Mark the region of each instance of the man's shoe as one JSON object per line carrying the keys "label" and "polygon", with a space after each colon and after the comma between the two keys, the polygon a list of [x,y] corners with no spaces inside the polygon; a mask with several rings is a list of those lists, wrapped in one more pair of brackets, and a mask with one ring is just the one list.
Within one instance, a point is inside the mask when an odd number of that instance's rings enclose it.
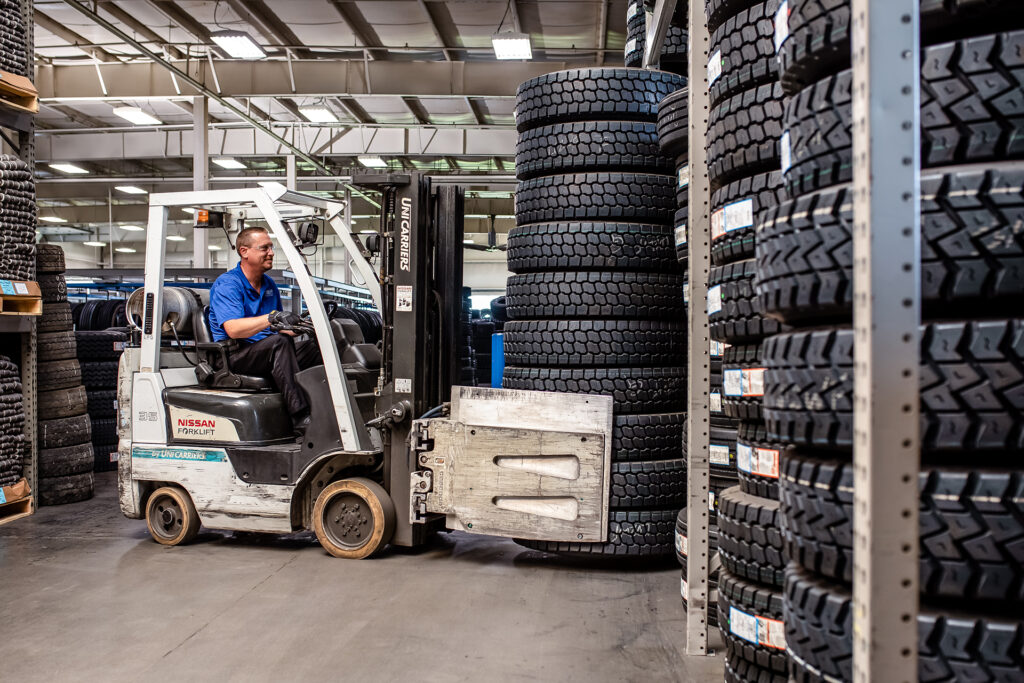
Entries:
{"label": "man's shoe", "polygon": [[296,424],[294,428],[297,436],[303,436],[306,432],[311,423],[311,416],[307,415],[301,420]]}

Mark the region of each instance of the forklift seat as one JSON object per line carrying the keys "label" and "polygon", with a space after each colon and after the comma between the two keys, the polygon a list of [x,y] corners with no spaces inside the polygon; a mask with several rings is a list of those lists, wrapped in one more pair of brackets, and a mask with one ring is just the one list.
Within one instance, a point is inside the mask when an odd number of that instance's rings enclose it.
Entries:
{"label": "forklift seat", "polygon": [[197,351],[206,353],[206,360],[199,363],[195,370],[200,385],[210,388],[254,392],[274,391],[272,383],[264,377],[237,374],[231,371],[228,354],[238,346],[238,340],[230,339],[213,342],[209,321],[209,305],[202,307],[202,316],[193,316],[193,329]]}

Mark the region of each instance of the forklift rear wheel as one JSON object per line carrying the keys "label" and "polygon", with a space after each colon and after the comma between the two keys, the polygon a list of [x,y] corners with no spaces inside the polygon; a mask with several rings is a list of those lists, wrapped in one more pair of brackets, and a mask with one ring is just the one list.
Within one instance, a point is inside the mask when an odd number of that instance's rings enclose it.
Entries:
{"label": "forklift rear wheel", "polygon": [[364,478],[351,478],[335,482],[327,486],[317,498],[313,513],[314,530],[321,545],[333,556],[350,559],[361,559],[369,557],[385,547],[395,531],[396,517],[394,505],[389,495],[379,484]]}
{"label": "forklift rear wheel", "polygon": [[147,527],[154,540],[163,545],[177,545],[187,543],[196,537],[200,528],[200,519],[190,496],[183,490],[177,487],[162,487],[153,492],[149,499],[146,510]]}

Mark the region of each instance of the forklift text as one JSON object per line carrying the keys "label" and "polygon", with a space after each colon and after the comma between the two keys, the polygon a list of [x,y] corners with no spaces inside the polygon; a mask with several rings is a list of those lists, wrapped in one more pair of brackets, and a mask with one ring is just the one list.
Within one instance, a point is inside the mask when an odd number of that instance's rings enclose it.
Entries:
{"label": "forklift text", "polygon": [[411,271],[411,198],[401,198],[401,205],[400,236],[399,268],[407,272]]}
{"label": "forklift text", "polygon": [[198,436],[211,436],[215,433],[216,421],[212,420],[184,418],[179,418],[177,421],[178,432],[183,435]]}

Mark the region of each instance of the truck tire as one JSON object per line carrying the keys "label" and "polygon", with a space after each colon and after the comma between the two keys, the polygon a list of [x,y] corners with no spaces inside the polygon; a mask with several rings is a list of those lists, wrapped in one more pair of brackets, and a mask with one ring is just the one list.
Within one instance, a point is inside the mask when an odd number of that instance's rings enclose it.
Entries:
{"label": "truck tire", "polygon": [[[719,597],[718,610],[719,627],[729,655],[738,657],[759,667],[784,675],[788,670],[788,659],[786,655],[786,635],[783,624],[783,595],[781,590],[760,585],[734,575],[724,569],[720,572],[718,590]],[[751,627],[756,621],[756,627]]]}
{"label": "truck tire", "polygon": [[40,273],[37,277],[41,292],[43,303],[52,303],[63,302],[67,300],[67,290],[65,278],[63,274],[51,273]]}
{"label": "truck tire", "polygon": [[685,461],[680,459],[670,460],[642,461],[613,463],[611,473],[611,493],[609,501],[609,509],[635,509],[639,508],[654,509],[672,508],[677,509],[686,505],[687,482]]}
{"label": "truck tire", "polygon": [[[920,475],[920,590],[924,597],[962,598],[970,601],[1017,602],[1024,600],[1024,570],[1015,547],[1024,541],[1024,481],[1022,473],[977,467],[935,467],[923,465]],[[793,561],[826,578],[852,584],[853,562],[853,466],[848,462],[793,453],[783,457],[781,505],[787,554]]]}
{"label": "truck tire", "polygon": [[37,274],[60,274],[64,273],[66,268],[64,251],[60,246],[53,244],[40,243],[36,245],[36,270]]}
{"label": "truck tire", "polygon": [[[955,321],[931,323],[921,326],[921,449],[926,452],[1018,451],[1024,448],[1024,347],[1024,320]],[[836,328],[781,334],[764,341],[765,383],[764,414],[769,438],[800,446],[847,450],[852,449],[853,411],[853,329]]]}
{"label": "truck tire", "polygon": [[681,447],[682,432],[685,425],[686,413],[638,414],[615,415],[613,424],[612,441],[612,462],[626,462],[650,460],[663,460],[676,458],[685,452]]}
{"label": "truck tire", "polygon": [[40,450],[38,455],[39,465],[39,476],[43,478],[61,477],[93,471],[94,462],[92,443],[84,443],[60,448]]}
{"label": "truck tire", "polygon": [[681,322],[636,320],[546,320],[542,321],[510,321],[506,327],[504,339],[506,362],[510,365],[571,367],[594,366],[667,366],[685,365],[686,356],[686,326]]}
{"label": "truck tire", "polygon": [[786,447],[782,444],[768,441],[764,423],[741,422],[739,426],[737,440],[737,474],[741,490],[752,495],[772,500],[778,500],[780,496],[779,484],[781,455]]}
{"label": "truck tire", "polygon": [[515,115],[517,129],[521,132],[543,125],[566,122],[605,120],[656,121],[658,103],[667,95],[685,86],[686,79],[677,75],[656,70],[624,68],[594,68],[560,71],[539,76],[522,83],[517,89]]}
{"label": "truck tire", "polygon": [[86,392],[87,398],[88,414],[93,418],[112,418],[116,416],[117,396],[117,391],[112,389],[99,389]]}
{"label": "truck tire", "polygon": [[515,539],[517,543],[527,548],[544,552],[574,555],[597,556],[668,556],[673,552],[674,542],[673,528],[677,512],[673,510],[651,510],[621,511],[611,510],[609,514],[609,527],[608,540],[603,543],[574,543]]}
{"label": "truck tire", "polygon": [[93,466],[95,472],[101,472],[118,470],[118,451],[119,445],[116,441],[112,443],[102,443],[93,445]]}
{"label": "truck tire", "polygon": [[717,518],[719,533],[719,554],[724,568],[734,575],[771,586],[782,586],[786,561],[782,531],[780,527],[779,501],[760,498],[743,492],[737,485],[722,492]]}
{"label": "truck tire", "polygon": [[87,401],[85,388],[80,384],[70,388],[48,390],[38,392],[38,414],[48,418],[69,417],[85,414],[87,410]]}
{"label": "truck tire", "polygon": [[728,263],[753,258],[755,254],[755,229],[761,213],[775,206],[785,198],[781,174],[778,170],[741,178],[713,192],[711,200],[712,210],[712,227],[711,260],[714,265],[724,265]]}
{"label": "truck tire", "polygon": [[515,273],[550,271],[602,270],[644,271],[678,273],[679,267],[675,257],[672,228],[663,224],[572,222],[568,223],[538,223],[512,228],[509,232],[507,246],[508,269]]}
{"label": "truck tire", "polygon": [[90,390],[94,389],[115,388],[117,384],[117,376],[119,364],[117,361],[83,361],[81,364],[81,371],[82,383]]}
{"label": "truck tire", "polygon": [[661,153],[665,156],[673,158],[688,156],[688,88],[682,88],[664,98],[659,106],[657,122],[657,137]]}
{"label": "truck tire", "polygon": [[38,490],[39,504],[43,506],[68,504],[85,500],[92,498],[94,490],[94,474],[90,471],[66,476],[52,477],[40,477]]}
{"label": "truck tire", "polygon": [[124,345],[128,338],[127,334],[113,330],[99,330],[95,331],[79,331],[74,334],[77,343],[79,359],[91,361],[100,360],[117,360],[123,352]]}
{"label": "truck tire", "polygon": [[575,393],[611,395],[614,400],[615,412],[632,414],[665,412],[677,409],[685,403],[686,391],[685,367],[666,368],[530,368],[506,366],[503,381],[503,388]]}
{"label": "truck tire", "polygon": [[92,441],[89,415],[79,415],[71,417],[50,419],[39,419],[37,425],[37,433],[40,449],[47,449],[58,448]]}
{"label": "truck tire", "polygon": [[674,178],[670,175],[610,172],[606,173],[579,173],[537,177],[520,182],[515,199],[515,214],[518,225],[543,222],[572,221],[623,221],[668,224],[676,208]]}
{"label": "truck tire", "polygon": [[[755,341],[776,333],[780,330],[779,322],[761,315],[754,291],[754,281],[756,266],[754,258],[743,261],[712,267],[709,276],[709,284],[708,307],[711,336],[714,340],[731,343]],[[713,305],[714,300],[721,303]]]}
{"label": "truck tire", "polygon": [[769,171],[779,166],[779,140],[783,132],[783,107],[781,85],[776,83],[762,85],[724,99],[710,110],[707,138],[708,153],[707,158],[709,178],[713,189],[717,188],[743,176]]}
{"label": "truck tire", "polygon": [[683,280],[681,275],[653,273],[596,271],[592,272],[556,272],[515,275],[507,280],[507,311],[513,320],[548,318],[658,319],[681,320],[685,310],[682,294]]}
{"label": "truck tire", "polygon": [[[922,305],[924,317],[935,317],[995,315],[1018,308],[1024,299],[1024,239],[1017,227],[1024,210],[1024,162],[1005,162],[992,164],[951,167],[921,172],[922,252]],[[758,273],[757,292],[762,310],[782,320],[811,322],[848,321],[852,315],[853,223],[853,191],[848,183],[800,196],[764,213],[758,229],[757,259]]]}
{"label": "truck tire", "polygon": [[720,74],[710,82],[709,92],[712,107],[728,96],[777,80],[777,65],[774,42],[774,20],[781,0],[766,0],[757,2],[729,17],[711,35],[709,54],[712,60],[718,59],[719,63],[708,67],[709,75],[716,71]]}
{"label": "truck tire", "polygon": [[76,346],[74,333],[66,330],[51,332],[40,332],[37,337],[37,360],[43,362],[76,358]]}
{"label": "truck tire", "polygon": [[636,172],[669,175],[674,171],[673,161],[660,153],[656,124],[626,121],[591,121],[544,126],[521,133],[518,137],[515,161],[516,176],[520,181],[540,176],[587,172]]}
{"label": "truck tire", "polygon": [[82,373],[78,359],[66,359],[64,360],[50,361],[37,363],[37,382],[38,386],[56,389],[70,388],[82,384]]}
{"label": "truck tire", "polygon": [[72,328],[71,306],[66,301],[49,303],[43,301],[42,314],[38,319],[37,324],[37,332],[41,334],[51,332],[71,330]]}

